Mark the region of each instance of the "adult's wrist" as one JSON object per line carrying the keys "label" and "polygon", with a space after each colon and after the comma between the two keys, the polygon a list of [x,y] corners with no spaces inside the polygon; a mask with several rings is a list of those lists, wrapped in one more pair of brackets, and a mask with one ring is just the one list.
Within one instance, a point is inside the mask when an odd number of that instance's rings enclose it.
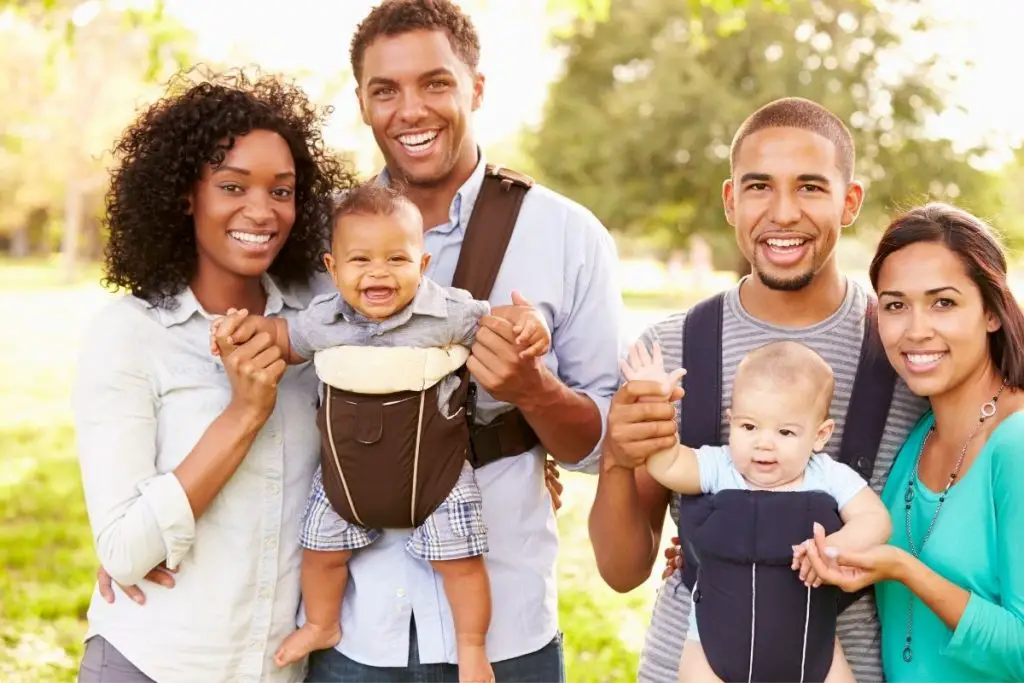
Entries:
{"label": "adult's wrist", "polygon": [[888,547],[892,557],[888,565],[888,576],[884,578],[906,584],[911,579],[916,559],[898,547],[889,545]]}
{"label": "adult's wrist", "polygon": [[269,418],[272,411],[252,403],[234,398],[224,412],[224,416],[233,424],[238,426],[246,433],[259,431]]}

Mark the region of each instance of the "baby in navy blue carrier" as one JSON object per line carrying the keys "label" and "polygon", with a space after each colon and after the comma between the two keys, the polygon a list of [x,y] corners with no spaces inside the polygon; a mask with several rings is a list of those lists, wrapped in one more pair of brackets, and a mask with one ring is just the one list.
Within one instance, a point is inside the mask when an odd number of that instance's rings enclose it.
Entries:
{"label": "baby in navy blue carrier", "polygon": [[[728,417],[729,445],[691,448],[682,444],[650,457],[645,464],[652,477],[671,490],[686,495],[704,494],[692,505],[682,506],[680,524],[700,561],[692,597],[693,607],[680,666],[679,681],[855,681],[834,632],[840,597],[837,588],[821,586],[802,553],[815,524],[823,525],[829,545],[852,552],[889,541],[891,522],[884,505],[856,471],[821,452],[833,433],[834,423],[828,416],[834,388],[833,371],[820,355],[800,343],[785,341],[768,344],[749,353],[737,367]],[[666,386],[665,401],[685,370],[666,371],[657,344],[651,353],[639,342],[623,365],[625,379],[656,380]]]}

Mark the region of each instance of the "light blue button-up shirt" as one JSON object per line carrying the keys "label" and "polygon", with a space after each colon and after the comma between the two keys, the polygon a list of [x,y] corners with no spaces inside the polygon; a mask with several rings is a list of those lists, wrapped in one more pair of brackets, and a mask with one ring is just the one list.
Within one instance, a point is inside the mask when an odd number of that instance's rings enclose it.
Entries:
{"label": "light blue button-up shirt", "polygon": [[[546,366],[569,387],[588,395],[600,409],[603,424],[619,376],[618,361],[625,346],[619,332],[622,303],[616,275],[616,249],[608,232],[587,209],[537,184],[526,195],[490,299],[491,306],[511,304],[511,292],[516,289],[545,315],[552,334],[552,350],[545,359]],[[499,661],[538,651],[558,633],[556,577],[557,527],[543,475],[543,453],[540,447],[519,456],[502,459],[476,471],[491,548],[485,559],[492,588],[493,611],[486,644],[490,661]],[[408,661],[410,617],[415,614],[420,661],[456,663],[456,643],[452,619],[441,581],[428,564],[409,555],[404,548],[409,531],[387,530],[376,543],[353,554],[342,612],[343,638],[337,648],[347,657],[373,667],[404,667]],[[484,159],[457,193],[450,208],[449,221],[426,232],[426,250],[433,255],[427,275],[440,284],[451,285],[467,224],[484,178]],[[499,414],[503,406],[481,389],[478,406],[482,416]],[[596,450],[583,462],[568,469],[592,469],[598,456]]]}

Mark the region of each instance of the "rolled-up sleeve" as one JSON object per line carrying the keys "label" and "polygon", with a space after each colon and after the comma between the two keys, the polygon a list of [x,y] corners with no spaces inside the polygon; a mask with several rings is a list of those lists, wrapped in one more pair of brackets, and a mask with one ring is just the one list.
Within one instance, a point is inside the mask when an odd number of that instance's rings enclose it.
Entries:
{"label": "rolled-up sleeve", "polygon": [[481,317],[491,312],[490,302],[475,300],[470,298],[465,300],[450,300],[448,304],[449,317],[448,318],[453,338],[460,344],[467,346],[472,346],[479,329],[479,325]]}
{"label": "rolled-up sleeve", "polygon": [[72,401],[79,459],[88,514],[100,562],[114,580],[126,586],[140,582],[150,570],[162,562],[175,569],[193,544],[196,523],[187,497],[175,474],[156,471],[158,398],[144,356],[153,346],[143,337],[157,324],[124,301],[118,301],[101,311],[87,331],[79,357]]}
{"label": "rolled-up sleeve", "polygon": [[553,349],[558,361],[558,376],[568,387],[589,397],[599,409],[602,429],[601,436],[591,453],[576,464],[558,463],[568,470],[596,473],[611,399],[618,386],[620,373],[618,362],[626,347],[622,331],[623,305],[617,273],[617,257],[615,244],[607,231],[591,213],[570,214],[569,220],[581,221],[582,249],[567,251],[567,258],[580,259],[567,269],[566,295],[571,299],[566,302],[567,315],[555,328],[552,335]]}

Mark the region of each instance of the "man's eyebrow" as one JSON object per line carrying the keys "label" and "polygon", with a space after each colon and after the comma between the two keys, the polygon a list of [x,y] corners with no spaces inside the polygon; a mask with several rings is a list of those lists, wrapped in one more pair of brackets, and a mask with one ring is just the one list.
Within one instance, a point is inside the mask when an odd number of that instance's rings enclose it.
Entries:
{"label": "man's eyebrow", "polygon": [[[417,76],[417,80],[421,81],[439,76],[454,76],[454,74],[450,69],[443,67],[438,67]],[[393,86],[397,84],[396,80],[392,78],[381,76],[373,76],[367,82],[367,87],[374,85],[380,85]]]}
{"label": "man's eyebrow", "polygon": [[740,179],[741,184],[754,181],[759,182],[766,182],[771,180],[771,176],[769,174],[761,173],[745,173]]}
{"label": "man's eyebrow", "polygon": [[797,177],[797,181],[804,182],[815,182],[820,183],[825,185],[829,185],[830,183],[827,177],[823,175],[819,174],[802,174]]}
{"label": "man's eyebrow", "polygon": [[385,77],[378,76],[374,76],[369,79],[367,83],[367,87],[374,85],[385,85],[389,86],[397,84],[395,80]]}

